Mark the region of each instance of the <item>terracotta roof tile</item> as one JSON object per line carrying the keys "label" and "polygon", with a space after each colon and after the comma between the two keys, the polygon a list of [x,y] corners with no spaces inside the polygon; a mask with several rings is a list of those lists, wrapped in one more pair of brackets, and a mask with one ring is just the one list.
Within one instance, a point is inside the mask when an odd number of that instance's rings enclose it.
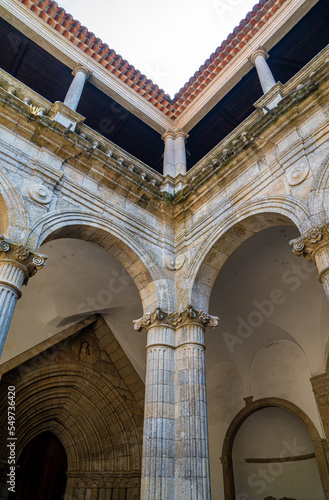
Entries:
{"label": "terracotta roof tile", "polygon": [[175,120],[198,95],[217,77],[220,72],[239,52],[245,45],[271,18],[287,0],[260,0],[232,32],[210,56],[205,62],[175,95],[173,100],[161,89],[132,65],[131,65],[99,38],[52,0],[19,0],[23,4],[50,26],[100,64],[153,105],[172,119]]}

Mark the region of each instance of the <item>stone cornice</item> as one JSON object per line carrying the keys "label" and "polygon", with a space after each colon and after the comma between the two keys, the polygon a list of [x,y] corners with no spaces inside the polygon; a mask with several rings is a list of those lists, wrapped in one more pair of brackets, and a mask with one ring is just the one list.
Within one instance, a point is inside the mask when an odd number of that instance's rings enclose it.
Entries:
{"label": "stone cornice", "polygon": [[[263,2],[262,7],[256,6],[232,33],[179,92],[173,102],[161,89],[116,54],[86,29],[81,33],[67,21],[65,16],[61,17],[62,10],[57,9],[57,13],[42,8],[42,1],[39,5],[29,0],[0,0],[1,15],[20,29],[26,30],[34,41],[47,40],[47,50],[53,55],[72,68],[79,61],[93,72],[92,83],[133,112],[160,133],[174,125],[175,129],[183,128],[188,132],[202,117],[205,109],[215,105],[250,68],[249,55],[260,45],[265,46],[268,51],[290,28],[292,23],[297,22],[314,4],[317,0],[282,0],[274,2]],[[173,107],[175,102],[179,104],[178,109]],[[116,61],[112,66],[112,55]]]}
{"label": "stone cornice", "polygon": [[175,194],[174,201],[176,208],[175,212],[179,213],[181,205],[187,207],[188,200],[193,193],[192,203],[198,189],[202,189],[204,195],[206,185],[212,186],[209,190],[209,197],[213,191],[216,184],[220,184],[229,167],[230,176],[236,168],[240,169],[242,163],[247,159],[246,150],[254,154],[258,139],[266,138],[268,143],[270,136],[278,134],[279,120],[285,118],[284,126],[293,121],[296,114],[300,112],[300,105],[305,102],[307,107],[307,98],[321,87],[321,95],[328,94],[328,76],[329,63],[328,56],[329,50],[325,49],[321,54],[316,66],[314,61],[300,72],[300,78],[295,78],[294,89],[284,87],[285,91],[282,99],[274,111],[273,115],[269,113],[264,114],[257,110],[241,124],[188,172],[184,179],[185,187]]}
{"label": "stone cornice", "polygon": [[67,39],[36,15],[18,0],[0,0],[0,11],[1,17],[13,23],[15,27],[26,32],[31,39],[40,45],[45,46],[46,42],[48,52],[73,69],[76,64],[80,63],[92,72],[91,82],[98,88],[120,103],[124,103],[124,106],[136,116],[143,117],[144,121],[156,130],[161,133],[171,126],[171,121],[167,116],[148,101],[137,92],[124,83],[86,53],[73,43],[70,43]]}
{"label": "stone cornice", "polygon": [[218,326],[219,317],[210,315],[204,311],[195,309],[193,306],[189,305],[186,309],[180,312],[167,312],[158,307],[153,313],[147,313],[139,319],[134,321],[134,329],[137,331],[147,330],[154,327],[161,326],[166,326],[173,329],[181,328],[191,324],[198,325],[204,328],[209,327],[214,328]]}

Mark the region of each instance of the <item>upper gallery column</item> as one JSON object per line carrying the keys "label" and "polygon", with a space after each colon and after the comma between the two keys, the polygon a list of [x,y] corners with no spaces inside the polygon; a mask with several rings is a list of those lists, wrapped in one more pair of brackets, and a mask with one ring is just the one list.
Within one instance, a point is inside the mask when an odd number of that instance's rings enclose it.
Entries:
{"label": "upper gallery column", "polygon": [[180,174],[184,175],[186,172],[186,153],[185,142],[188,136],[188,134],[182,130],[179,130],[175,132],[167,131],[161,136],[165,144],[164,150],[163,171],[163,176],[169,175],[174,178]]}
{"label": "upper gallery column", "polygon": [[264,95],[272,88],[277,84],[270,69],[266,61],[269,56],[261,46],[252,54],[250,58],[251,62],[255,65],[260,82]]}
{"label": "upper gallery column", "polygon": [[88,78],[90,77],[91,73],[90,71],[80,64],[78,64],[74,69],[72,73],[75,76],[69,88],[64,101],[64,104],[74,111],[76,111],[78,105],[81,97],[84,86]]}
{"label": "upper gallery column", "polygon": [[299,256],[302,255],[309,261],[315,263],[319,274],[319,280],[322,284],[328,301],[329,301],[329,224],[327,224],[322,227],[314,227],[308,230],[306,234],[296,239],[291,240],[290,244],[294,253]]}
{"label": "upper gallery column", "polygon": [[187,167],[186,164],[186,153],[185,142],[188,136],[189,135],[182,130],[178,130],[175,135],[175,176],[180,174],[185,175]]}
{"label": "upper gallery column", "polygon": [[173,132],[167,131],[161,136],[164,142],[164,147],[163,170],[163,176],[170,175],[171,177],[175,177],[175,136]]}
{"label": "upper gallery column", "polygon": [[45,262],[46,256],[37,253],[31,252],[26,246],[12,242],[0,235],[0,357],[2,352],[9,328],[17,300],[20,298],[22,285],[27,283],[28,279],[44,266]]}

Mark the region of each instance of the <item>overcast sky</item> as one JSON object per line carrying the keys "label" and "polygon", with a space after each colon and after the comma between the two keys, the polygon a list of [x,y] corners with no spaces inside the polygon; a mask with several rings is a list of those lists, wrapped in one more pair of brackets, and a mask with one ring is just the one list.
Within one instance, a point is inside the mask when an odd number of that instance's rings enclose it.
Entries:
{"label": "overcast sky", "polygon": [[63,7],[91,31],[92,31],[113,49],[161,87],[172,97],[197,70],[255,4],[256,0],[166,0],[160,2],[156,0],[58,0],[58,4]]}

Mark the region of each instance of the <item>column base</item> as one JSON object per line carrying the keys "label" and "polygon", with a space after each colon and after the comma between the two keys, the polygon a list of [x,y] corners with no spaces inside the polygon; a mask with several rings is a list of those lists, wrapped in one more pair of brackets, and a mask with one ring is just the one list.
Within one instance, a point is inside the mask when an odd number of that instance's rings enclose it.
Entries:
{"label": "column base", "polygon": [[258,100],[254,103],[254,107],[259,110],[260,110],[265,114],[269,111],[265,108],[271,110],[276,107],[281,100],[283,96],[283,85],[279,82],[274,86],[264,95]]}
{"label": "column base", "polygon": [[74,131],[76,127],[79,123],[83,123],[85,121],[85,117],[84,117],[61,102],[60,101],[56,101],[51,108],[49,113],[49,117],[54,121],[58,122],[69,130]]}

